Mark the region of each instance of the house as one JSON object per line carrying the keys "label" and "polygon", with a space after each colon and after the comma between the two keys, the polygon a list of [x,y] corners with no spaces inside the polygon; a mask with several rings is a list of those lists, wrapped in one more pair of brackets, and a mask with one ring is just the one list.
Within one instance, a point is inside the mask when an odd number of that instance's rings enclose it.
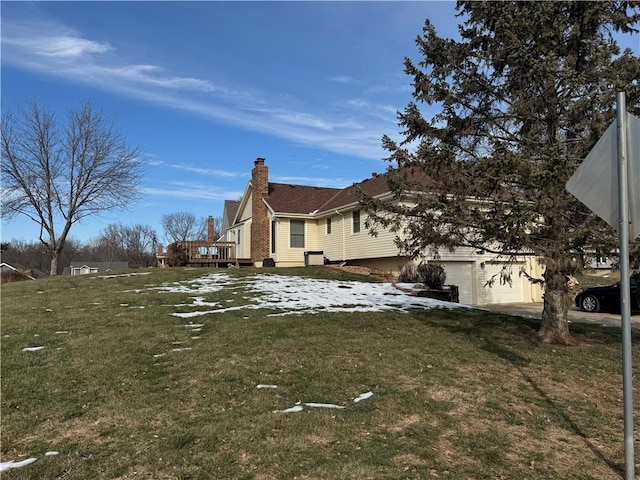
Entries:
{"label": "house", "polygon": [[6,275],[19,274],[23,274],[27,279],[34,280],[39,277],[33,274],[32,270],[27,269],[20,265],[16,264],[12,265],[6,262],[0,262],[0,276],[4,277]]}
{"label": "house", "polygon": [[116,271],[121,270],[125,270],[129,268],[128,262],[117,261],[111,262],[97,262],[75,261],[71,263],[69,267],[65,267],[62,275],[72,275],[70,276]]}
{"label": "house", "polygon": [[[412,261],[409,257],[401,255],[394,241],[396,233],[381,229],[376,237],[371,236],[365,227],[366,213],[361,211],[356,192],[358,188],[379,199],[393,199],[383,175],[374,176],[362,182],[342,189],[296,185],[268,182],[268,166],[263,158],[258,158],[251,173],[251,178],[239,202],[225,202],[223,216],[223,233],[221,240],[235,242],[237,257],[258,266],[268,259],[274,262],[276,267],[289,267],[328,262],[369,267],[396,275],[403,266]],[[458,285],[461,304],[478,304],[541,301],[542,293],[539,285],[532,284],[518,273],[522,269],[532,276],[541,276],[540,266],[534,257],[523,256],[510,264],[496,259],[493,255],[470,248],[461,248],[452,253],[442,253],[439,258],[424,258],[428,262],[435,262],[444,266],[448,284]],[[512,283],[498,281],[509,276]],[[497,279],[492,286],[487,285],[491,279]]]}

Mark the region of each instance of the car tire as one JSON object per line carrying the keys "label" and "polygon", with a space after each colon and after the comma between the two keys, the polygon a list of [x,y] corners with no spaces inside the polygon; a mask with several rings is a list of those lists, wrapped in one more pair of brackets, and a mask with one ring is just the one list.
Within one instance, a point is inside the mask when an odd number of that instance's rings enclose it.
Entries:
{"label": "car tire", "polygon": [[582,297],[580,301],[580,307],[583,311],[590,312],[598,312],[600,309],[600,302],[595,296],[591,295],[587,295]]}

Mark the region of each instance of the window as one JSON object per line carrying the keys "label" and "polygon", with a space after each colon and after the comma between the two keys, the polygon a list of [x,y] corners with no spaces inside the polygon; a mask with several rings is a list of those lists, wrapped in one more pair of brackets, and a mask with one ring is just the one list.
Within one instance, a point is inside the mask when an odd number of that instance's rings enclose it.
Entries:
{"label": "window", "polygon": [[271,226],[271,253],[275,253],[276,251],[276,221],[272,219]]}
{"label": "window", "polygon": [[305,224],[304,220],[290,220],[290,248],[304,248],[305,242],[304,234]]}
{"label": "window", "polygon": [[326,232],[329,236],[331,233],[331,227],[332,227],[331,223],[331,219],[330,217],[326,219]]}
{"label": "window", "polygon": [[353,223],[352,229],[352,233],[359,233],[360,231],[360,212],[361,211],[357,210],[352,213]]}
{"label": "window", "polygon": [[241,243],[241,229],[238,229],[237,232],[237,244],[240,245]]}

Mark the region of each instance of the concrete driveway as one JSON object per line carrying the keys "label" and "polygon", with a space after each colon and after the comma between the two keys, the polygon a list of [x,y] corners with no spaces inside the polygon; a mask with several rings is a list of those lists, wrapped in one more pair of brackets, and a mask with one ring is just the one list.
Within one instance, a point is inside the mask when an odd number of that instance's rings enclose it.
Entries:
{"label": "concrete driveway", "polygon": [[[495,311],[515,316],[519,316],[540,319],[542,314],[543,304],[541,303],[527,303],[493,304],[481,305],[473,306],[476,308]],[[588,323],[612,327],[620,328],[621,322],[621,315],[600,312],[596,313],[590,313],[584,312],[572,307],[568,313],[569,322],[580,323]],[[635,329],[640,329],[640,315],[636,314],[631,316],[631,327]]]}

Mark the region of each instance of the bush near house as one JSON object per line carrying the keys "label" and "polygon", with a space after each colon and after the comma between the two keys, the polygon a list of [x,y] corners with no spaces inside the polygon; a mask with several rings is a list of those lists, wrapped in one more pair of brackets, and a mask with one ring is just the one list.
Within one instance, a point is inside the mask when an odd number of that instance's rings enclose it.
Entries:
{"label": "bush near house", "polygon": [[19,282],[20,281],[30,280],[33,279],[24,272],[16,270],[12,271],[4,272],[0,277],[0,283],[4,284],[5,283]]}
{"label": "bush near house", "polygon": [[404,266],[399,275],[398,281],[402,283],[420,283],[425,285],[431,289],[441,289],[445,283],[446,279],[446,273],[444,268],[441,264],[427,263],[422,263],[418,264],[409,264]]}
{"label": "bush near house", "polygon": [[184,247],[182,247],[179,243],[175,242],[168,246],[167,253],[167,266],[172,267],[177,267],[186,266],[188,262],[188,255]]}

